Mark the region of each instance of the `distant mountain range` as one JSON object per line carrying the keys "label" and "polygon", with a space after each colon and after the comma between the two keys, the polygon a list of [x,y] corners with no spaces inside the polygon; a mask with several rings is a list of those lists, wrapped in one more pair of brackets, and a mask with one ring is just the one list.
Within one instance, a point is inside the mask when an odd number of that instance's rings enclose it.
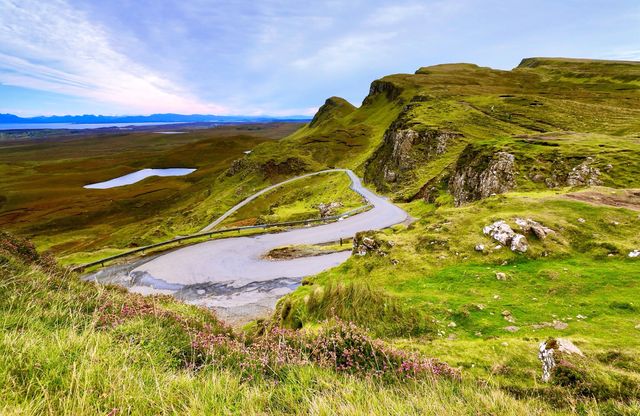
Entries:
{"label": "distant mountain range", "polygon": [[164,114],[154,114],[146,116],[115,116],[93,115],[79,115],[45,116],[29,117],[25,118],[10,114],[0,114],[0,124],[20,123],[25,124],[54,123],[97,124],[124,123],[165,122],[172,122],[179,123],[186,122],[190,123],[201,122],[257,122],[280,121],[308,121],[312,117],[304,116],[289,116],[285,117],[263,116],[224,116],[195,114],[189,115],[168,113]]}

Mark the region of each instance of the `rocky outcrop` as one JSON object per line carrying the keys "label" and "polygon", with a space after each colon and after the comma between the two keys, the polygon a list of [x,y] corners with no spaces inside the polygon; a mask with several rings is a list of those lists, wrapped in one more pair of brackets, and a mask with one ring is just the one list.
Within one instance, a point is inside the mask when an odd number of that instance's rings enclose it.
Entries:
{"label": "rocky outcrop", "polygon": [[551,161],[553,168],[548,177],[538,173],[532,176],[533,182],[544,182],[548,188],[553,188],[565,186],[591,186],[602,185],[601,172],[597,167],[593,166],[596,160],[590,156],[576,166],[574,161],[570,161],[558,156]]}
{"label": "rocky outcrop", "polygon": [[556,339],[552,338],[541,343],[540,342],[538,357],[542,364],[542,381],[547,382],[550,380],[553,368],[556,366],[556,361],[562,358],[563,355],[575,355],[584,356],[580,349],[569,340],[560,338]]}
{"label": "rocky outcrop", "polygon": [[515,222],[521,229],[525,234],[532,233],[541,240],[545,239],[549,234],[555,234],[555,231],[531,219],[526,219],[516,218]]}
{"label": "rocky outcrop", "polygon": [[592,167],[593,158],[589,157],[586,161],[577,166],[572,169],[567,178],[567,185],[572,186],[583,186],[587,185],[591,186],[596,185],[601,185],[602,181],[599,179],[600,174],[600,170],[596,167]]}
{"label": "rocky outcrop", "polygon": [[398,86],[390,81],[382,80],[376,80],[371,83],[370,88],[369,94],[364,100],[362,105],[365,106],[372,103],[379,95],[384,95],[388,101],[392,101],[396,99],[401,95],[403,90]]}
{"label": "rocky outcrop", "polygon": [[[428,163],[447,152],[452,143],[463,135],[455,132],[431,128],[424,125],[412,122],[407,112],[403,112],[391,125],[384,134],[382,144],[377,150],[367,164],[365,179],[374,182],[379,189],[386,190],[414,180],[413,170]],[[430,181],[429,188],[436,186],[435,182],[439,182],[441,178],[434,178]],[[422,189],[416,197],[423,197]]]}
{"label": "rocky outcrop", "polygon": [[375,254],[383,256],[388,255],[387,250],[393,247],[391,243],[380,238],[375,231],[364,231],[356,233],[356,234],[353,240],[353,246],[352,253],[356,255],[363,256],[370,254]]}
{"label": "rocky outcrop", "polygon": [[342,207],[342,204],[339,202],[332,202],[330,203],[320,203],[317,207],[320,213],[321,218],[329,217],[335,213],[336,209]]}
{"label": "rocky outcrop", "polygon": [[525,236],[514,232],[512,228],[504,221],[497,221],[483,228],[483,233],[489,236],[503,245],[509,247],[513,251],[526,252],[528,248],[528,243]]}
{"label": "rocky outcrop", "polygon": [[515,177],[516,173],[514,155],[503,151],[487,154],[479,150],[475,150],[470,145],[457,161],[455,170],[449,182],[449,192],[453,195],[455,205],[459,206],[466,203],[509,191],[516,187]]}

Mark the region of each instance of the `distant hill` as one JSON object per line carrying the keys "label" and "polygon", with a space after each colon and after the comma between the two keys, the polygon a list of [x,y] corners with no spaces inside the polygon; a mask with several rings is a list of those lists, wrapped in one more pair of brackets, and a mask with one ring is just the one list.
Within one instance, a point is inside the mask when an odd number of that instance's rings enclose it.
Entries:
{"label": "distant hill", "polygon": [[229,116],[207,115],[198,114],[186,115],[170,113],[164,114],[154,114],[146,116],[142,115],[130,116],[79,115],[45,116],[29,117],[25,118],[10,114],[0,114],[0,124],[17,123],[31,124],[48,123],[100,124],[117,123],[166,122],[187,122],[191,123],[198,122],[260,122],[293,120],[298,121],[307,121],[312,119],[310,117],[297,115],[283,117],[265,116]]}

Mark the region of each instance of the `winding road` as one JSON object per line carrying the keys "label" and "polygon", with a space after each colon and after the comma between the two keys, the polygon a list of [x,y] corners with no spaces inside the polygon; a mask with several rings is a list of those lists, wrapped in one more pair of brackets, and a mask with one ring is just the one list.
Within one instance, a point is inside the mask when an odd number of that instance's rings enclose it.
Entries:
{"label": "winding road", "polygon": [[236,205],[202,231],[211,230],[236,210],[261,195],[286,183],[320,173],[342,171],[351,178],[351,189],[363,196],[371,204],[372,209],[337,222],[313,227],[300,228],[285,232],[246,237],[227,238],[200,243],[128,265],[106,268],[88,276],[87,280],[117,284],[127,287],[131,291],[146,294],[158,293],[169,294],[190,303],[214,308],[222,318],[233,324],[244,323],[269,313],[279,298],[295,289],[302,278],[336,266],[347,260],[351,251],[334,253],[325,255],[287,260],[268,260],[262,257],[271,250],[280,246],[324,243],[352,237],[359,231],[382,229],[405,221],[408,217],[407,213],[387,200],[364,187],[359,179],[350,169],[332,169],[293,178],[262,190]]}

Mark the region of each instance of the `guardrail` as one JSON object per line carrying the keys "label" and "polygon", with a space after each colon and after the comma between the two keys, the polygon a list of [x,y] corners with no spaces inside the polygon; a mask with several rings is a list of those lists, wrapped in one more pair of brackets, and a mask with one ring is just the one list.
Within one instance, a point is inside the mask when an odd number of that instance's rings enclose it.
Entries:
{"label": "guardrail", "polygon": [[184,236],[137,248],[126,252],[111,256],[85,264],[72,267],[70,271],[82,271],[88,268],[99,265],[103,267],[105,263],[139,253],[144,253],[145,251],[165,246],[176,243],[180,244],[182,242],[229,232],[239,232],[245,230],[265,228],[264,229],[281,226],[287,226],[303,224],[309,224],[317,222],[325,222],[338,221],[345,218],[365,211],[373,206],[370,204],[362,206],[338,215],[328,217],[304,220],[300,220],[276,223],[237,227],[199,233]]}

